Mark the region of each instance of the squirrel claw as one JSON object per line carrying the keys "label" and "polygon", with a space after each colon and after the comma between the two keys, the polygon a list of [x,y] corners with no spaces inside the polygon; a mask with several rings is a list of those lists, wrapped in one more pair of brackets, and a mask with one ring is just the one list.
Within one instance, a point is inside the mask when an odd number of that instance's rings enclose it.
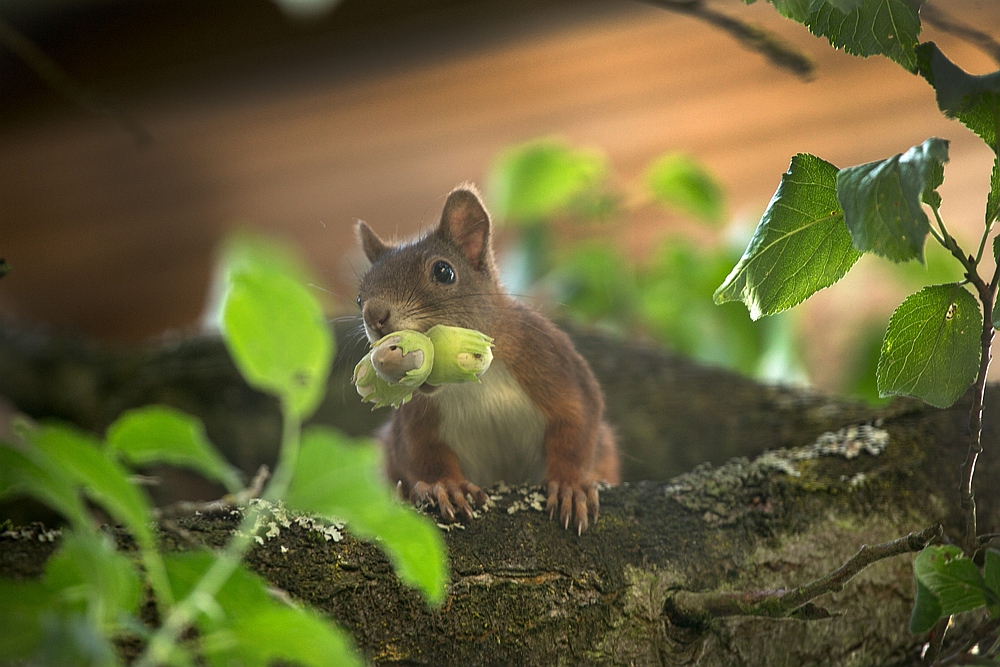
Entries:
{"label": "squirrel claw", "polygon": [[488,501],[487,495],[477,486],[465,480],[441,480],[432,484],[419,481],[413,484],[410,496],[412,502],[424,502],[436,505],[443,520],[449,523],[454,522],[458,514],[466,521],[470,521],[474,518],[473,509],[466,496],[471,497],[474,504],[478,507],[484,506]]}
{"label": "squirrel claw", "polygon": [[554,519],[558,510],[559,520],[565,530],[569,530],[571,523],[575,528],[579,536],[589,527],[589,515],[596,522],[599,510],[599,500],[597,487],[595,483],[591,481],[572,483],[561,483],[554,480],[549,482],[548,489],[548,496],[546,508],[549,512],[550,519]]}

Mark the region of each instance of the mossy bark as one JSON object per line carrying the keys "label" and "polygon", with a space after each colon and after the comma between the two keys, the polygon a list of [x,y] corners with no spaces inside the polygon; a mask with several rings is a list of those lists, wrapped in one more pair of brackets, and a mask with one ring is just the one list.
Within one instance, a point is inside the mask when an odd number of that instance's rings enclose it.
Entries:
{"label": "mossy bark", "polygon": [[[676,612],[677,592],[746,591],[799,586],[839,566],[865,543],[883,542],[939,522],[954,536],[962,524],[958,509],[959,468],[965,454],[969,404],[965,400],[948,410],[933,410],[905,400],[880,411],[788,389],[764,387],[720,371],[703,369],[648,349],[589,334],[576,337],[604,383],[611,418],[621,433],[628,478],[674,479],[628,483],[602,492],[600,521],[581,537],[562,529],[534,508],[507,512],[528,491],[510,490],[482,518],[447,532],[452,581],[444,607],[430,610],[417,593],[399,584],[378,548],[349,538],[336,542],[294,524],[250,551],[248,564],[288,594],[324,610],[353,633],[361,650],[375,664],[452,665],[666,665],[914,664],[921,639],[906,632],[913,587],[909,557],[879,562],[852,580],[843,591],[816,600],[832,617],[812,621],[747,617],[697,618]],[[32,415],[70,417],[99,431],[124,406],[165,401],[204,416],[217,443],[246,434],[259,444],[271,437],[272,405],[240,384],[216,342],[197,340],[166,349],[113,353],[76,346],[77,357],[36,348],[33,355],[9,352],[12,341],[27,339],[8,332],[0,345],[0,392]],[[996,391],[987,393],[985,449],[976,483],[981,526],[1000,527],[1000,462],[995,455],[1000,408]],[[170,549],[222,543],[237,518],[227,515],[178,518],[162,532]],[[355,418],[372,414],[349,406],[353,396],[335,384],[319,418],[358,432],[371,425]],[[34,543],[30,556],[17,554],[35,540],[3,539],[0,574],[32,574],[12,564],[39,563]],[[62,400],[60,414],[38,397],[57,394],[53,377],[90,379],[67,383],[79,398]],[[63,369],[42,381],[24,369]],[[719,463],[730,456],[751,456],[770,446],[786,450]],[[675,477],[687,464],[704,460],[717,461]],[[20,363],[21,385],[3,372]],[[351,355],[343,353],[339,369],[352,367]],[[36,389],[18,397],[14,385]],[[265,455],[253,450],[243,462]]]}

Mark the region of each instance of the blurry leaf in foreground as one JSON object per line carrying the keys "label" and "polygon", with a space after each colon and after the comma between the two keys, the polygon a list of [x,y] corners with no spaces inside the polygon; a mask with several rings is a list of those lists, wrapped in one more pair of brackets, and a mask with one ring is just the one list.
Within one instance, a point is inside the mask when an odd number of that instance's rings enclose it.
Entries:
{"label": "blurry leaf in foreground", "polygon": [[[272,664],[290,662],[311,666],[359,667],[362,663],[355,654],[350,638],[330,621],[311,610],[289,606],[270,595],[265,581],[240,564],[215,596],[219,614],[203,614],[196,621],[204,650],[214,665],[234,664],[265,667]],[[176,599],[182,599],[190,593],[214,563],[213,555],[206,551],[167,554],[165,563]]]}
{"label": "blurry leaf in foreground", "polygon": [[314,19],[318,19],[329,13],[340,4],[341,0],[274,0],[275,4],[286,14],[295,19],[305,20]]}
{"label": "blurry leaf in foreground", "polygon": [[723,220],[725,211],[724,195],[721,187],[710,172],[694,158],[681,153],[671,153],[656,160],[648,169],[646,175],[646,185],[656,202],[666,207],[676,209],[706,222],[717,224]]}
{"label": "blurry leaf in foreground", "polygon": [[302,285],[287,275],[258,266],[233,272],[223,306],[223,337],[229,351],[241,373],[251,386],[276,395],[300,418],[306,417],[314,411],[325,394],[329,369],[334,355],[334,344],[321,307],[311,293]]}
{"label": "blurry leaf in foreground", "polygon": [[535,141],[508,149],[501,154],[493,166],[490,176],[490,200],[495,216],[500,220],[513,224],[535,224],[565,212],[578,201],[592,198],[605,178],[607,169],[603,155],[593,151],[575,149],[557,140],[545,139]]}
{"label": "blurry leaf in foreground", "polygon": [[395,501],[382,476],[380,452],[375,446],[352,443],[348,438],[329,428],[313,427],[304,432],[297,465],[285,502],[289,508],[345,520],[353,535],[366,539],[377,538],[403,581],[422,590],[431,602],[443,602],[448,577],[444,544],[439,531],[432,521]]}
{"label": "blurry leaf in foreground", "polygon": [[99,441],[92,435],[74,427],[46,423],[30,433],[31,442],[53,461],[58,461],[67,477],[117,521],[123,524],[142,547],[149,549],[155,544],[150,524],[152,518],[150,501],[144,492],[130,482],[128,471],[115,460],[109,457]]}
{"label": "blurry leaf in foreground", "polygon": [[144,465],[159,463],[192,468],[209,478],[223,483],[229,493],[235,493],[243,487],[236,469],[226,462],[209,442],[202,423],[196,418],[171,408],[163,406],[148,406],[124,412],[108,429],[106,441],[109,447],[118,452],[133,465]]}

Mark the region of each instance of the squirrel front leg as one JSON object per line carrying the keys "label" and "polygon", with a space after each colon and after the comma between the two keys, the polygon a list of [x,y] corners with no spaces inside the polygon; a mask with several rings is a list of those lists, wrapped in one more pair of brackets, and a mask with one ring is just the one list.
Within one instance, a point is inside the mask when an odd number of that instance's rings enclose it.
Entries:
{"label": "squirrel front leg", "polygon": [[437,506],[443,519],[451,523],[459,515],[468,520],[473,519],[473,510],[467,499],[467,494],[479,508],[488,502],[486,492],[464,478],[456,455],[438,436],[439,417],[435,408],[426,398],[415,396],[413,400],[399,408],[380,436],[386,452],[386,471],[390,482],[398,482],[411,502],[427,502]]}
{"label": "squirrel front leg", "polygon": [[547,509],[552,518],[558,513],[559,521],[567,530],[572,520],[579,535],[588,528],[590,515],[596,522],[599,511],[599,495],[593,473],[594,458],[597,447],[598,423],[596,419],[588,419],[566,402],[559,406],[545,406],[550,409],[557,408],[557,414],[550,415],[545,434],[547,495]]}

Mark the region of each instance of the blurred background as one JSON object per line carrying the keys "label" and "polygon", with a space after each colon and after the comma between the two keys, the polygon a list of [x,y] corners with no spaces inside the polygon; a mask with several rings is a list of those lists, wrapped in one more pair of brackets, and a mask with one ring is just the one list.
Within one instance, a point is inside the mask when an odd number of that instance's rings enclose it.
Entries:
{"label": "blurred background", "polygon": [[[888,317],[902,299],[925,284],[954,280],[961,274],[945,254],[929,243],[927,265],[896,265],[866,256],[844,280],[790,312],[751,324],[742,304],[713,305],[711,295],[736,262],[794,153],[811,152],[841,167],[890,157],[934,135],[951,140],[941,211],[952,232],[967,249],[978,245],[992,162],[991,151],[962,126],[941,116],[927,83],[883,58],[860,59],[836,51],[763,3],[717,0],[707,3],[715,15],[763,28],[811,61],[811,74],[784,68],[698,16],[636,1],[344,0],[323,13],[264,0],[3,0],[0,11],[0,254],[13,269],[0,283],[0,313],[107,341],[139,341],[199,331],[209,298],[214,258],[230,230],[253,229],[285,239],[305,252],[332,317],[356,314],[354,282],[366,265],[354,242],[354,221],[364,219],[386,238],[405,238],[435,223],[447,192],[465,180],[479,183],[497,220],[506,282],[513,292],[556,316],[606,328],[763,379],[811,384],[825,391],[874,397],[874,364]],[[979,75],[999,68],[987,49],[977,48],[971,31],[1000,36],[1000,4],[992,0],[931,0],[936,22],[925,19],[922,40],[935,40],[955,63]]]}

